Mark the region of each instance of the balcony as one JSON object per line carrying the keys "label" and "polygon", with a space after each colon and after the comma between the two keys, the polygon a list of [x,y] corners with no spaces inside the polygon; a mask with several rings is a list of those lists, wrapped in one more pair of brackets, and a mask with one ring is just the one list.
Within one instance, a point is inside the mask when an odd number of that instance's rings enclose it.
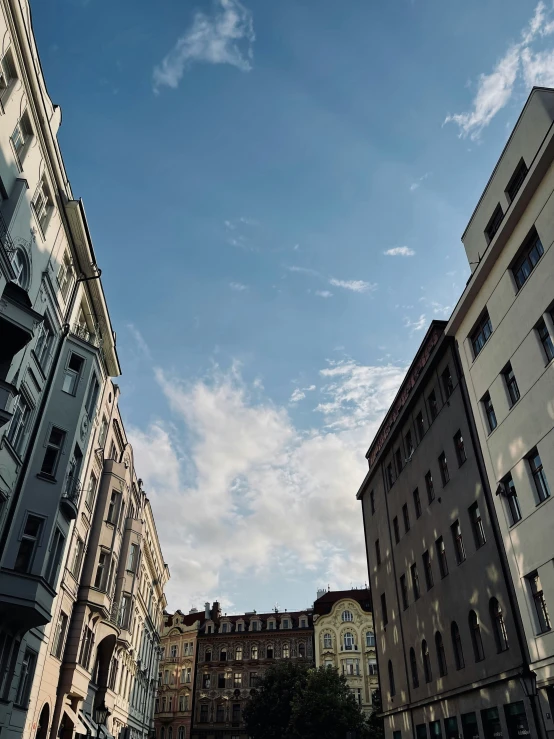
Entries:
{"label": "balcony", "polygon": [[79,501],[82,490],[82,485],[79,479],[70,474],[67,477],[60,504],[61,511],[69,521],[76,519],[77,517]]}
{"label": "balcony", "polygon": [[56,593],[41,576],[20,573],[3,568],[0,572],[0,612],[9,620],[9,625],[22,633],[36,627],[45,625],[51,620],[52,604]]}
{"label": "balcony", "polygon": [[81,340],[97,348],[101,348],[103,342],[99,332],[91,331],[86,324],[75,322],[71,327],[70,333]]}
{"label": "balcony", "polygon": [[0,428],[8,423],[11,420],[13,413],[7,410],[10,405],[12,400],[17,395],[17,389],[12,385],[1,380],[0,381]]}

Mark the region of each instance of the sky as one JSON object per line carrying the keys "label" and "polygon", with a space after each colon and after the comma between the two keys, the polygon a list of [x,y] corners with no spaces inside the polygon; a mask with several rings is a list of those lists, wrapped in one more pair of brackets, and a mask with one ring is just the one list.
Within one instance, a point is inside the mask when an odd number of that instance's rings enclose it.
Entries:
{"label": "sky", "polygon": [[314,601],[317,589],[361,587],[368,582],[360,504],[355,496],[367,470],[365,453],[432,319],[446,319],[470,275],[460,237],[533,85],[554,86],[554,9],[549,0],[466,0],[461,5],[437,0],[278,0],[157,0],[31,0],[34,27],[49,92],[64,114],[59,139],[75,197],[83,197],[123,366],[121,404],[139,475],[144,479],[171,577],[167,588],[168,608],[187,610],[218,598],[226,612],[304,609]]}

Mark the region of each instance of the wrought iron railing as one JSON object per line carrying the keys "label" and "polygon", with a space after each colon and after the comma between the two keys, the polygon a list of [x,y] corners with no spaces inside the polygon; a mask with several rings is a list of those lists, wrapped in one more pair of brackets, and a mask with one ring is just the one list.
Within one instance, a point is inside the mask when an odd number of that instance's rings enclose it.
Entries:
{"label": "wrought iron railing", "polygon": [[119,626],[119,622],[120,606],[119,602],[113,601],[111,608],[110,615],[110,619],[109,617],[110,622],[118,626]]}
{"label": "wrought iron railing", "polygon": [[80,480],[72,475],[68,475],[62,495],[62,499],[68,500],[73,503],[77,506],[83,488]]}
{"label": "wrought iron railing", "polygon": [[87,343],[91,344],[97,348],[101,348],[103,342],[101,337],[99,333],[89,330],[87,326],[76,322],[72,325],[71,329],[71,333]]}
{"label": "wrought iron railing", "polygon": [[9,232],[8,227],[3,215],[0,210],[0,241],[8,255],[12,255],[16,251],[16,247],[11,236]]}

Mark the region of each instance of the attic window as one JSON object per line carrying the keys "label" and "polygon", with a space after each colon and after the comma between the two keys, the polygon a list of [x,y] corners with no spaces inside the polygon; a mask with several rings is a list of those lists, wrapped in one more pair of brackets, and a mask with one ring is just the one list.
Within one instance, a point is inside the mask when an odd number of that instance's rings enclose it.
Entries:
{"label": "attic window", "polygon": [[507,186],[505,191],[510,203],[514,200],[528,173],[528,169],[522,157],[519,163]]}

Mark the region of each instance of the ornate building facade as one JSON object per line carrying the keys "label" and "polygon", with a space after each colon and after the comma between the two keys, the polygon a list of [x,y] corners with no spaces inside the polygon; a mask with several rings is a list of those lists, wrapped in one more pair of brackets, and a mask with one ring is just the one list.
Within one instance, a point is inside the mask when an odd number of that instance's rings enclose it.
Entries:
{"label": "ornate building facade", "polygon": [[316,666],[335,668],[346,678],[349,687],[359,705],[366,714],[370,714],[373,708],[375,691],[379,688],[371,596],[369,589],[343,591],[318,591],[318,597],[314,604],[313,614],[315,655]]}
{"label": "ornate building facade", "polygon": [[230,616],[222,615],[218,603],[214,602],[211,610],[208,602],[205,606],[205,621],[199,633],[193,718],[192,739],[247,739],[242,714],[246,702],[266,669],[279,660],[289,659],[314,665],[313,640],[313,620],[311,608],[300,612],[277,612],[258,614],[254,612]]}

